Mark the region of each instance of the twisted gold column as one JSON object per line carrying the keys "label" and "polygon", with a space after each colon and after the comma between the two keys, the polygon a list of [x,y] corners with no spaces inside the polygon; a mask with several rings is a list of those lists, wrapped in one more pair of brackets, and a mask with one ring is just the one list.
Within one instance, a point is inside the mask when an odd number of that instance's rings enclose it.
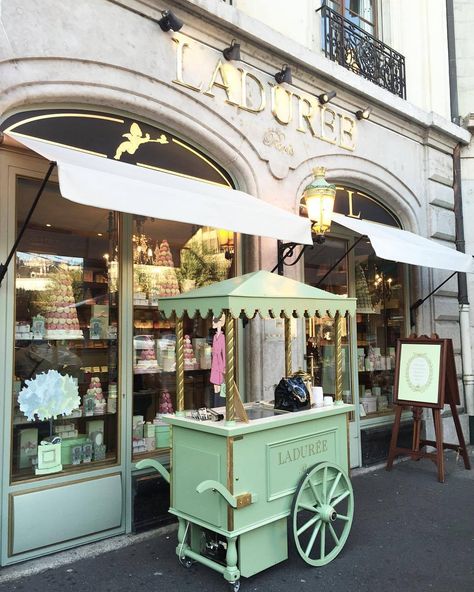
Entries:
{"label": "twisted gold column", "polygon": [[284,318],[284,329],[285,351],[285,376],[287,377],[292,374],[292,350],[291,327],[291,318]]}
{"label": "twisted gold column", "polygon": [[235,423],[235,417],[234,386],[234,321],[229,310],[225,310],[225,343],[226,365],[225,381],[226,387],[226,423]]}
{"label": "twisted gold column", "polygon": [[334,319],[335,325],[335,364],[336,368],[335,379],[335,400],[336,404],[342,404],[342,386],[343,382],[342,369],[342,347],[341,343],[342,339],[342,327],[341,323],[344,322],[344,318],[340,316],[339,312],[337,312]]}
{"label": "twisted gold column", "polygon": [[176,391],[177,407],[176,405],[177,414],[184,415],[184,350],[183,327],[183,319],[181,318],[176,320],[175,335],[176,333]]}

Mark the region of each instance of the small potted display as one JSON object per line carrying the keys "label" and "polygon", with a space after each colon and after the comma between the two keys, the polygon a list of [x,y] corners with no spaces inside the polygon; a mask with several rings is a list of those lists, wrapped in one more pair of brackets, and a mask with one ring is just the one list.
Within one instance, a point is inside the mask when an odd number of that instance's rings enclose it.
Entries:
{"label": "small potted display", "polygon": [[21,412],[31,421],[50,421],[50,437],[43,440],[38,447],[38,459],[36,474],[42,475],[62,471],[61,456],[61,437],[52,435],[53,420],[61,415],[68,415],[81,404],[78,390],[78,386],[72,377],[68,375],[62,375],[54,369],[39,374],[33,379],[25,381],[25,385],[20,392],[18,398]]}

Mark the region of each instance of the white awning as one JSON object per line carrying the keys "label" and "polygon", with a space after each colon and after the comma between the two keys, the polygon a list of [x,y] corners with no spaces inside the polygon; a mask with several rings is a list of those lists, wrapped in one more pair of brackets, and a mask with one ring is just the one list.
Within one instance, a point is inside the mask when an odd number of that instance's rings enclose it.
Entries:
{"label": "white awning", "polygon": [[366,235],[370,239],[373,249],[379,258],[416,265],[462,272],[474,273],[474,260],[472,256],[441,245],[434,241],[417,235],[411,232],[389,226],[363,220],[356,219],[339,214],[333,213],[333,221],[362,235]]}
{"label": "white awning", "polygon": [[61,196],[80,204],[157,218],[219,228],[245,234],[256,235],[305,244],[312,244],[310,221],[241,191],[121,162],[46,142],[10,132],[10,136],[25,146],[49,160],[57,163]]}

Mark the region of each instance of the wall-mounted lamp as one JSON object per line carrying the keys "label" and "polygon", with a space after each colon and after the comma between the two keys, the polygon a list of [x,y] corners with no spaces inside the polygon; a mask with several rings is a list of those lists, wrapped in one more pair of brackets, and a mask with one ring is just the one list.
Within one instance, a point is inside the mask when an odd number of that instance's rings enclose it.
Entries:
{"label": "wall-mounted lamp", "polygon": [[323,105],[328,103],[330,101],[337,95],[336,91],[329,91],[331,92],[326,92],[319,95],[318,96],[319,103]]}
{"label": "wall-mounted lamp", "polygon": [[313,222],[312,229],[316,236],[316,241],[319,245],[325,241],[325,233],[330,229],[336,194],[336,186],[327,182],[325,178],[326,167],[316,167],[313,171],[314,177],[313,181],[304,189],[302,200],[302,204],[306,207],[308,218]]}
{"label": "wall-mounted lamp", "polygon": [[218,237],[219,247],[221,252],[224,252],[225,259],[230,260],[233,258],[234,252],[234,232],[223,229],[218,229],[217,233]]}
{"label": "wall-mounted lamp", "polygon": [[[301,205],[306,209],[308,218],[312,221],[312,231],[316,234],[315,243],[322,244],[325,239],[325,233],[330,229],[336,194],[336,186],[327,182],[325,178],[326,171],[325,167],[317,167],[313,170],[314,178],[310,184],[305,187],[301,201]],[[290,264],[285,264],[285,260],[294,256],[297,243],[283,243],[278,240],[278,262],[271,272],[278,271],[278,275],[283,275],[283,271],[284,265],[296,265],[303,255],[307,245],[304,245],[297,256]]]}
{"label": "wall-mounted lamp", "polygon": [[281,70],[274,75],[274,77],[278,84],[282,84],[284,82],[288,84],[292,84],[292,77],[291,68],[286,64],[284,64]]}
{"label": "wall-mounted lamp", "polygon": [[223,53],[224,58],[228,61],[239,61],[241,60],[240,51],[240,43],[237,43],[235,39],[233,39],[230,46],[224,49],[222,53]]}
{"label": "wall-mounted lamp", "polygon": [[357,119],[360,120],[368,120],[371,114],[372,110],[372,109],[368,107],[363,110],[357,110],[355,114]]}
{"label": "wall-mounted lamp", "polygon": [[173,31],[178,31],[182,28],[184,23],[178,18],[174,14],[171,10],[162,11],[162,18],[157,21],[159,25],[164,32]]}

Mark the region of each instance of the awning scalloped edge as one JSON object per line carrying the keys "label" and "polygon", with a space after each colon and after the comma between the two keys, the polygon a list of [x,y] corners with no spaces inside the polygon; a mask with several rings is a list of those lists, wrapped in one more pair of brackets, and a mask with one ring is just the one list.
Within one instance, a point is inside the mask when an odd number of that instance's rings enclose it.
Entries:
{"label": "awning scalloped edge", "polygon": [[[343,309],[335,306],[324,310],[301,308],[296,307],[290,312],[287,310],[276,311],[272,309],[267,309],[263,310],[257,309],[240,309],[232,307],[229,310],[233,318],[236,319],[243,317],[250,320],[258,316],[263,319],[288,318],[294,318],[329,317],[334,318],[337,313],[344,317],[348,316],[352,316],[356,313],[348,309]],[[163,318],[170,320],[176,317],[180,319],[185,315],[192,319],[199,317],[203,319],[209,318],[211,316],[220,317],[226,309],[220,308],[215,310],[211,309],[204,311],[197,306],[186,306],[183,302],[183,306],[174,307],[167,315],[162,311],[160,311]]]}

